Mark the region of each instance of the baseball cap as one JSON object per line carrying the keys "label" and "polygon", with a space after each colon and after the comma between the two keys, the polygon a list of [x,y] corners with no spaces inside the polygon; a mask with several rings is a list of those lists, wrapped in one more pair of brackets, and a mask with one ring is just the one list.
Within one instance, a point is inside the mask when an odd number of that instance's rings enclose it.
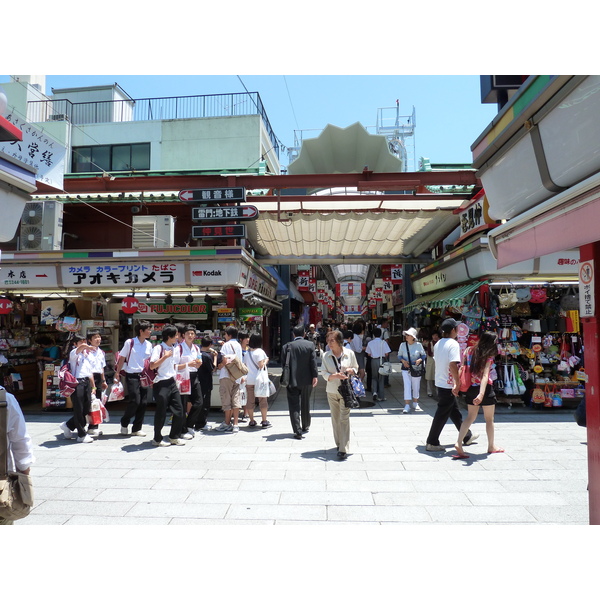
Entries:
{"label": "baseball cap", "polygon": [[310,324],[309,327],[310,328],[315,328],[315,325],[314,324]]}
{"label": "baseball cap", "polygon": [[443,321],[440,328],[443,332],[447,333],[451,331],[458,326],[458,322],[453,318],[448,318]]}

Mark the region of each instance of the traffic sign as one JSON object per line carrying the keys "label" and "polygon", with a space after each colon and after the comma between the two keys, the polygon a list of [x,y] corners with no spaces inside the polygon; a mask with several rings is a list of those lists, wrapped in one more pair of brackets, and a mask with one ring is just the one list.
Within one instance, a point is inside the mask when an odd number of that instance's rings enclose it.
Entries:
{"label": "traffic sign", "polygon": [[198,203],[208,203],[233,202],[246,201],[245,187],[230,187],[228,188],[196,189],[188,190],[183,190],[179,192],[179,199],[185,202]]}
{"label": "traffic sign", "polygon": [[192,226],[192,239],[213,238],[244,238],[246,235],[245,225],[224,225],[220,226]]}
{"label": "traffic sign", "polygon": [[248,205],[242,206],[208,207],[192,207],[192,220],[196,221],[232,219],[233,220],[254,220],[258,218],[259,212],[256,206]]}

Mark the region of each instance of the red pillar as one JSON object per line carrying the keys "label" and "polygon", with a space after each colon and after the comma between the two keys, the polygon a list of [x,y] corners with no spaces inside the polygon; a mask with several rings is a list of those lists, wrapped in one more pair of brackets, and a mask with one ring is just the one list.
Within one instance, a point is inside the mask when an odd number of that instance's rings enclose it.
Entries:
{"label": "red pillar", "polygon": [[600,308],[600,278],[597,273],[600,268],[600,241],[580,247],[580,260],[594,260],[595,279],[594,290],[596,316],[582,319],[584,348],[585,371],[588,376],[588,380],[586,384],[587,438],[589,486],[589,518],[592,525],[600,524],[600,359],[599,336]]}

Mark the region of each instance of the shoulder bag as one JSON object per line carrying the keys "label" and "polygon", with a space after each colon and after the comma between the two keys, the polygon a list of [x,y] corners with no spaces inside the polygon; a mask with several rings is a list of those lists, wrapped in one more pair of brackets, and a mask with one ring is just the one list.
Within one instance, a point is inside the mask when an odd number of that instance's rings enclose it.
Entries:
{"label": "shoulder bag", "polygon": [[8,472],[8,445],[7,438],[8,416],[8,404],[6,398],[6,390],[0,389],[0,518],[12,521],[27,517],[34,505],[32,480],[30,476],[23,473]]}
{"label": "shoulder bag", "polygon": [[383,339],[380,342],[380,366],[378,370],[379,375],[388,376],[392,374],[392,367],[390,362],[384,361],[383,350]]}
{"label": "shoulder bag", "polygon": [[241,361],[236,354],[232,361],[227,363],[226,368],[228,372],[231,379],[236,380],[240,378],[245,376],[248,372],[248,367]]}
{"label": "shoulder bag", "polygon": [[282,373],[280,379],[280,385],[285,386],[289,386],[290,376],[290,370],[289,363],[290,349],[288,343],[286,358],[285,363],[282,369]]}
{"label": "shoulder bag", "polygon": [[[351,375],[348,379],[340,381],[340,385],[338,387],[338,393],[343,397],[345,408],[358,408],[360,404],[357,397],[351,384]],[[340,365],[336,357],[332,353],[332,357],[338,373],[340,372]]]}
{"label": "shoulder bag", "polygon": [[422,377],[424,368],[423,361],[420,365],[412,364],[410,354],[410,348],[408,342],[406,342],[408,359],[409,365],[409,370],[412,377]]}

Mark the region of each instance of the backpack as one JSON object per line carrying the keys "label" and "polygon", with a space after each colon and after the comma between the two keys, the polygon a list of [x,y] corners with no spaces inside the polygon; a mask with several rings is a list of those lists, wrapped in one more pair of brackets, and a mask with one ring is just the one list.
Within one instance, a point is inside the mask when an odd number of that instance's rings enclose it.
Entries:
{"label": "backpack", "polygon": [[60,395],[66,398],[70,397],[73,393],[78,385],[78,381],[72,373],[69,366],[68,361],[60,368],[58,378],[59,376],[59,382],[58,386]]}
{"label": "backpack", "polygon": [[[150,367],[151,357],[145,359],[143,369],[140,375],[140,385],[143,387],[151,387],[157,375],[158,371],[157,369],[153,369]],[[164,353],[164,349],[161,344],[161,351],[159,357],[160,359]]]}

